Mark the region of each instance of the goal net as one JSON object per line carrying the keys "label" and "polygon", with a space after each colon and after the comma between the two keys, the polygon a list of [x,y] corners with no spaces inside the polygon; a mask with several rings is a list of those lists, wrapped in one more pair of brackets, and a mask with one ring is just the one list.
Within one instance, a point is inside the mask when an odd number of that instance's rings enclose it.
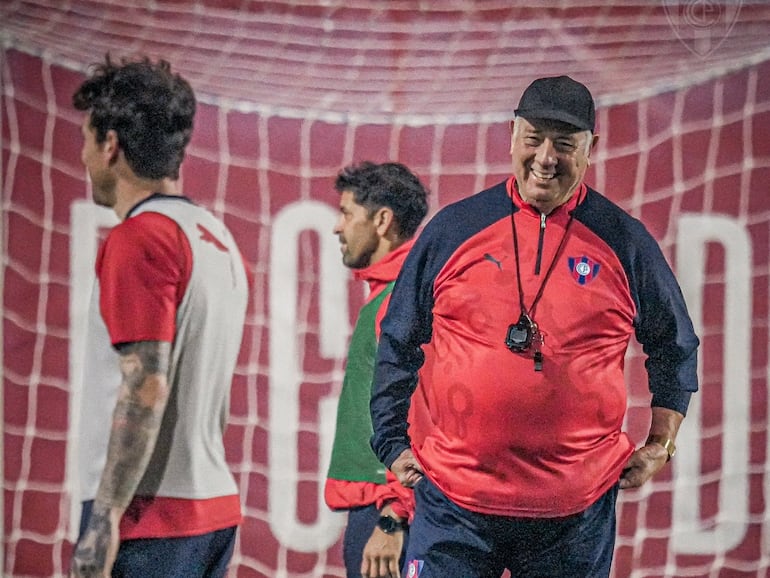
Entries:
{"label": "goal net", "polygon": [[[69,103],[88,66],[109,51],[116,56],[143,54],[165,58],[192,82],[201,103],[182,175],[184,192],[222,217],[234,233],[254,276],[253,293],[233,390],[226,444],[229,461],[239,485],[245,516],[231,566],[238,578],[344,577],[340,539],[346,518],[325,508],[322,492],[350,327],[365,294],[342,265],[332,228],[337,212],[333,180],[340,167],[362,160],[405,162],[431,189],[431,211],[504,179],[510,171],[508,119],[523,88],[537,76],[567,73],[591,86],[597,100],[600,144],[586,181],[645,222],[675,268],[701,340],[700,384],[680,434],[678,456],[642,489],[620,493],[613,577],[764,577],[770,570],[770,360],[770,137],[770,7],[762,2],[627,2],[562,0],[524,7],[502,0],[429,2],[356,0],[215,1],[14,0],[0,4],[2,111],[0,118],[3,264],[3,576],[65,576],[78,521],[77,473],[70,465],[76,443],[73,424],[82,418],[77,405],[84,355],[83,326],[97,242],[116,221],[111,212],[93,206],[80,156],[80,116]],[[633,346],[627,358],[629,405],[626,429],[637,444],[644,442],[649,422],[649,396],[641,351]]]}

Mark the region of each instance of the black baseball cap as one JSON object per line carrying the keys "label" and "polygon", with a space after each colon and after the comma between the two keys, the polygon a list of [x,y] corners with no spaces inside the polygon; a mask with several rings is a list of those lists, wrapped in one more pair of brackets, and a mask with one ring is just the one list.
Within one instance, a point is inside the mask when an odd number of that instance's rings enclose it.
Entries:
{"label": "black baseball cap", "polygon": [[580,130],[589,130],[593,132],[595,128],[595,106],[593,98],[589,90],[582,84],[565,75],[560,76],[540,78],[532,82],[524,91],[519,102],[518,108],[514,111],[515,115],[529,119],[540,119],[560,121],[574,126]]}

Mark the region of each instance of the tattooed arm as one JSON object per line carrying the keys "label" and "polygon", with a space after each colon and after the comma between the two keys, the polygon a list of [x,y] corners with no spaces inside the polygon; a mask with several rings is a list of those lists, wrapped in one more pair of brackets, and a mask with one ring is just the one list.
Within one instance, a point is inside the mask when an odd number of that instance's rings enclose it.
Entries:
{"label": "tattooed arm", "polygon": [[[87,528],[76,547],[69,575],[74,578],[109,577],[119,548],[119,522],[145,472],[156,443],[171,388],[167,380],[171,343],[151,341],[125,344],[118,347],[122,380],[113,417],[106,462]],[[98,419],[98,416],[83,416],[83,419]]]}

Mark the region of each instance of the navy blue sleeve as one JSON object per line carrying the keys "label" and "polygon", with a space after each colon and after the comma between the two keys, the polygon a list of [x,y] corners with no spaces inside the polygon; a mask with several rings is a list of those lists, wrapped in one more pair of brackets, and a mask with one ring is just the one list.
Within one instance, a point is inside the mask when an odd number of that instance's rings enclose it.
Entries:
{"label": "navy blue sleeve", "polygon": [[446,207],[437,213],[426,226],[410,251],[395,284],[387,312],[382,322],[370,404],[373,429],[371,446],[381,462],[388,467],[406,449],[410,447],[407,419],[412,394],[417,386],[418,372],[424,361],[424,356],[421,346],[431,340],[434,281],[449,258],[462,243],[495,221],[510,215],[511,201],[506,192],[505,183],[501,184]]}
{"label": "navy blue sleeve", "polygon": [[626,213],[597,192],[589,189],[589,196],[575,211],[575,217],[589,227],[611,247],[621,262],[629,281],[631,294],[637,309],[635,324],[636,337],[647,357],[645,362],[652,399],[652,406],[671,409],[686,415],[691,394],[698,390],[697,365],[697,351],[699,344],[679,285],[658,244],[641,222]]}

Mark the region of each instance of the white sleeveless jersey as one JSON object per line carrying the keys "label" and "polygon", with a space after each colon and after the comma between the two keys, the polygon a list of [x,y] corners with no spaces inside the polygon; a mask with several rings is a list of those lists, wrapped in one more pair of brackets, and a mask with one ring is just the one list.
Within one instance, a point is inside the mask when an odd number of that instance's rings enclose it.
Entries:
{"label": "white sleeveless jersey", "polygon": [[[136,496],[156,496],[191,499],[205,499],[236,494],[237,487],[226,462],[222,436],[228,415],[231,383],[241,343],[248,298],[248,284],[242,257],[230,233],[224,224],[203,208],[178,197],[153,197],[139,205],[129,218],[144,212],[160,213],[175,221],[188,239],[192,256],[192,270],[186,290],[176,314],[176,331],[171,353],[169,379],[172,389],[155,450],[145,475],[136,492]],[[83,481],[84,500],[95,497],[99,479]],[[109,384],[86,382],[86,388],[102,388]],[[101,408],[102,419],[109,420],[106,410]],[[82,423],[81,431],[88,433],[87,423]],[[95,444],[106,447],[105,442],[94,439]],[[103,467],[106,457],[102,455],[99,460]],[[89,442],[81,437],[80,444]],[[86,389],[84,398],[90,397]]]}

